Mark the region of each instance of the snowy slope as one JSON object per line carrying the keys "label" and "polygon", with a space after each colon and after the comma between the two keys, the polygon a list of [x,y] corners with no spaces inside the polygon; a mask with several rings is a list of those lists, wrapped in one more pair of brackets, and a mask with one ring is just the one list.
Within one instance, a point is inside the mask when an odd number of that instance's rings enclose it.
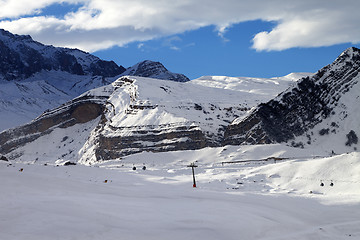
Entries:
{"label": "snowy slope", "polygon": [[114,80],[114,78],[104,78],[100,76],[74,75],[66,72],[56,71],[52,71],[48,72],[44,71],[36,74],[24,81],[0,81],[0,132],[7,129],[22,125],[29,122],[48,109],[54,108],[76,97],[85,91],[108,84]]}
{"label": "snowy slope", "polygon": [[52,108],[56,105],[59,105],[69,99],[68,95],[44,81],[22,82],[0,82],[0,94],[1,98],[0,103],[0,113],[1,120],[0,131],[12,127],[23,124],[29,121],[29,119],[33,119],[46,109]]}
{"label": "snowy slope", "polygon": [[197,79],[192,80],[192,82],[197,84],[210,87],[227,89],[239,91],[246,93],[254,94],[258,97],[264,94],[264,99],[266,99],[266,96],[273,95],[276,93],[280,93],[285,90],[289,87],[294,85],[295,82],[301,78],[313,75],[312,73],[291,73],[283,77],[265,78],[241,77],[213,76],[204,76]]}
{"label": "snowy slope", "polygon": [[[121,160],[107,162],[91,167],[79,166],[58,166],[53,162],[33,162],[33,158],[25,158],[20,162],[0,162],[0,176],[2,197],[0,197],[0,239],[34,240],[43,239],[113,239],[117,238],[128,239],[296,239],[321,240],[358,239],[360,235],[359,209],[360,169],[359,153],[344,154],[335,157],[311,158],[309,151],[278,145],[259,145],[215,148],[206,148],[201,150],[160,153],[143,153],[129,156]],[[295,157],[291,160],[254,162],[221,165],[221,161],[267,158],[272,156]],[[195,170],[197,183],[197,188],[192,188],[192,180],[191,169],[186,166],[196,160],[198,166]],[[133,166],[137,167],[136,171],[131,170]],[[142,171],[144,164],[148,169]],[[319,186],[322,180],[325,186]]]}

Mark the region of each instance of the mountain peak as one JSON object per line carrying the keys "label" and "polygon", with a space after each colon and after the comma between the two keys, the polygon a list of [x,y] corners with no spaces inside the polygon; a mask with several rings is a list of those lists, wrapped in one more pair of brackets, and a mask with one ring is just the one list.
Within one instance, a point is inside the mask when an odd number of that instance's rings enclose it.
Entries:
{"label": "mountain peak", "polygon": [[338,58],[333,62],[336,63],[340,63],[353,61],[360,60],[360,49],[359,49],[355,47],[350,47],[341,53]]}
{"label": "mountain peak", "polygon": [[10,32],[3,29],[0,29],[0,38],[6,37],[8,38],[20,40],[29,40],[33,41],[32,37],[29,35],[21,35],[13,34]]}
{"label": "mountain peak", "polygon": [[185,75],[171,72],[166,68],[165,69],[164,65],[159,62],[157,62],[149,60],[145,60],[145,61],[140,62],[129,68],[122,74],[123,76],[127,75],[144,77],[161,79],[166,80],[168,80],[180,82],[186,82],[190,80]]}

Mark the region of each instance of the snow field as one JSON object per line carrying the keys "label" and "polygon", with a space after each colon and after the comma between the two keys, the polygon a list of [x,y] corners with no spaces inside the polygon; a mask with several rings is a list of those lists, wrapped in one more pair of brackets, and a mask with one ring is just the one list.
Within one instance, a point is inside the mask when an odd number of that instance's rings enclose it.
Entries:
{"label": "snow field", "polygon": [[[308,150],[294,149],[280,145],[230,146],[219,148],[206,148],[202,150],[160,153],[140,153],[122,159],[100,163],[92,166],[56,166],[55,162],[27,164],[20,162],[0,162],[1,193],[0,198],[0,239],[178,239],[356,239],[360,237],[359,203],[360,195],[360,153],[356,152],[330,157],[312,158]],[[276,162],[272,160],[231,164],[221,164],[225,161],[235,161],[249,159],[265,159],[271,156],[284,157],[299,157]],[[198,188],[192,188],[192,180],[191,169],[185,166],[196,161],[198,166],[195,170]],[[330,188],[328,180],[333,180],[334,186]],[[320,187],[320,180],[325,181],[325,187]],[[141,170],[144,163],[147,169]],[[134,172],[132,166],[138,167]]]}

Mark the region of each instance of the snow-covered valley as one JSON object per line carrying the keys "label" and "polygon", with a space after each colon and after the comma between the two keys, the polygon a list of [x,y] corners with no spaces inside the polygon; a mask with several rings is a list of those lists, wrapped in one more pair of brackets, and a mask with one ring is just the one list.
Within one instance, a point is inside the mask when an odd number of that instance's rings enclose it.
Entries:
{"label": "snow-covered valley", "polygon": [[[76,165],[64,166],[59,162],[41,162],[31,159],[8,162],[0,161],[1,196],[0,201],[0,239],[128,239],[337,239],[358,239],[360,235],[359,205],[360,193],[360,156],[358,152],[335,156],[317,157],[310,150],[295,149],[281,145],[260,145],[256,146],[236,146],[164,153],[152,153],[146,152],[129,156],[120,160],[103,162],[90,166]],[[193,161],[199,166],[195,169],[197,188],[193,188],[191,168],[186,166]],[[254,160],[249,162],[225,163],[245,160]]]}

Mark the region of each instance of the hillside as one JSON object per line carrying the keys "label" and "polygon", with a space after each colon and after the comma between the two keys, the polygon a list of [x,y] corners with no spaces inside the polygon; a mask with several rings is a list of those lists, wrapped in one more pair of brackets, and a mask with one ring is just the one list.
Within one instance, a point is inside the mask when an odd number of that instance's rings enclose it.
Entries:
{"label": "hillside", "polygon": [[226,131],[224,143],[236,145],[240,144],[287,143],[292,146],[312,148],[312,145],[319,146],[326,148],[329,153],[341,153],[355,150],[356,151],[359,143],[357,137],[360,133],[360,126],[358,123],[360,109],[360,77],[359,73],[360,61],[360,50],[355,48],[350,48],[345,51],[331,64],[321,69],[312,76],[304,78],[297,82],[295,86],[287,90],[274,99],[255,108],[250,115],[244,118],[239,118],[233,121]]}

